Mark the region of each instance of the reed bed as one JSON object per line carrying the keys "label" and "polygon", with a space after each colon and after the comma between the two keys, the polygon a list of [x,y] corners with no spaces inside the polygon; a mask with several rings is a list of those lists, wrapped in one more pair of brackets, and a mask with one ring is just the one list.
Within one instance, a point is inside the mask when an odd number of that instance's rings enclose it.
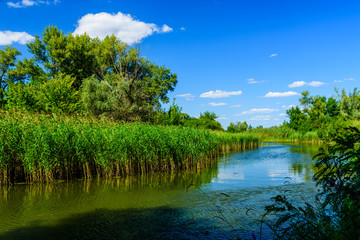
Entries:
{"label": "reed bed", "polygon": [[190,128],[170,126],[157,126],[141,123],[121,123],[102,118],[48,114],[42,114],[14,111],[0,111],[0,183],[51,181],[61,179],[121,176],[136,173],[144,173],[152,171],[172,171],[176,169],[186,169],[204,167],[220,152],[232,150],[241,150],[256,147],[259,141],[258,136],[251,134],[234,134],[214,132]]}
{"label": "reed bed", "polygon": [[300,142],[317,143],[321,143],[323,139],[321,139],[316,131],[312,131],[303,133],[290,128],[285,126],[280,126],[282,127],[263,128],[250,130],[249,132],[255,135],[259,136],[260,140],[263,141],[272,141],[293,142]]}

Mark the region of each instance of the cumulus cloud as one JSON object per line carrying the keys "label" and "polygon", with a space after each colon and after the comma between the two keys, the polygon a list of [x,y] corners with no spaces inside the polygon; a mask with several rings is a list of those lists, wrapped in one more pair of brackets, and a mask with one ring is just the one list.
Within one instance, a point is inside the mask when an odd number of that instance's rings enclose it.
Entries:
{"label": "cumulus cloud", "polygon": [[238,114],[234,115],[236,116],[245,115],[253,114],[262,113],[270,113],[275,112],[280,110],[276,109],[264,108],[259,109],[255,108],[253,109],[251,109],[247,111],[243,111],[242,113]]}
{"label": "cumulus cloud", "polygon": [[78,21],[78,25],[73,34],[83,34],[86,32],[90,37],[104,39],[108,35],[114,35],[124,42],[130,45],[135,43],[139,43],[143,39],[155,33],[165,33],[173,31],[173,29],[165,24],[161,27],[153,23],[148,23],[142,22],[133,18],[130,14],[124,14],[120,12],[116,14],[112,14],[104,12],[94,14],[87,14]]}
{"label": "cumulus cloud", "polygon": [[254,117],[253,117],[249,120],[258,121],[269,121],[270,120],[270,116],[256,116]]}
{"label": "cumulus cloud", "polygon": [[4,31],[0,31],[0,45],[9,45],[14,43],[25,44],[30,41],[34,40],[34,37],[31,35],[25,32],[20,32]]}
{"label": "cumulus cloud", "polygon": [[269,56],[270,58],[278,56],[278,54],[272,54]]}
{"label": "cumulus cloud", "polygon": [[233,96],[237,95],[241,95],[242,93],[242,91],[230,91],[214,90],[216,91],[212,91],[206,92],[201,94],[200,97],[205,98],[221,98]]}
{"label": "cumulus cloud", "polygon": [[279,116],[287,116],[287,114],[286,113],[283,113],[279,114]]}
{"label": "cumulus cloud", "polygon": [[290,88],[300,87],[306,85],[306,82],[304,81],[296,81],[288,85],[289,89]]}
{"label": "cumulus cloud", "polygon": [[308,83],[304,81],[296,81],[288,85],[289,88],[301,87],[305,85],[313,86],[314,87],[318,87],[324,85],[325,83],[318,81],[313,81]]}
{"label": "cumulus cloud", "polygon": [[186,29],[183,27],[180,28],[181,31],[185,31]]}
{"label": "cumulus cloud", "polygon": [[255,79],[251,78],[249,79],[247,79],[248,83],[250,84],[263,83],[264,81],[265,80],[257,81]]}
{"label": "cumulus cloud", "polygon": [[17,8],[24,8],[33,6],[42,4],[46,4],[48,5],[52,4],[56,4],[60,2],[59,0],[55,0],[51,1],[50,0],[46,1],[42,0],[21,0],[23,1],[13,2],[7,2],[8,7]]}
{"label": "cumulus cloud", "polygon": [[220,103],[210,102],[209,105],[212,106],[224,106],[228,104],[226,103]]}
{"label": "cumulus cloud", "polygon": [[271,92],[267,93],[264,97],[284,97],[295,96],[300,95],[299,93],[291,91],[287,91],[289,92]]}
{"label": "cumulus cloud", "polygon": [[189,93],[186,94],[176,95],[178,97],[185,98],[187,100],[194,100],[195,96]]}

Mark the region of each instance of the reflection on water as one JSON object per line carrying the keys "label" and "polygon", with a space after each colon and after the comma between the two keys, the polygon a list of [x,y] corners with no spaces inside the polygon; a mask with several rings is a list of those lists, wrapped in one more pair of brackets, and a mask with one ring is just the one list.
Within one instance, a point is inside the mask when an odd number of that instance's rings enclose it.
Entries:
{"label": "reflection on water", "polygon": [[[229,239],[237,235],[245,239],[252,239],[251,233],[259,231],[259,220],[264,207],[272,196],[288,191],[291,199],[300,202],[313,197],[314,185],[311,178],[315,170],[314,163],[311,157],[317,153],[317,147],[311,146],[279,145],[265,145],[258,149],[235,153],[220,157],[218,162],[201,171],[164,173],[160,173],[111,179],[102,179],[80,180],[50,184],[42,184],[7,186],[0,186],[0,239],[96,239],[143,238],[166,239],[170,238],[181,239],[204,239],[218,238]],[[225,217],[228,222],[222,220],[218,217]]]}

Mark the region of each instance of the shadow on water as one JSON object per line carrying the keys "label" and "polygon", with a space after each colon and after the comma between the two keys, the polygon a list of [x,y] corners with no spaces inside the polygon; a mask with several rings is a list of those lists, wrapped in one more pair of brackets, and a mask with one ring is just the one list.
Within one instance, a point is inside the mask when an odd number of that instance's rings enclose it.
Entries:
{"label": "shadow on water", "polygon": [[166,207],[159,207],[157,208],[134,209],[116,210],[99,209],[86,213],[73,215],[67,218],[60,219],[56,226],[44,225],[40,222],[33,222],[27,226],[17,228],[4,233],[0,235],[0,239],[55,239],[53,240],[62,239],[158,239],[233,239],[237,236],[242,239],[252,239],[250,232],[243,232],[236,229],[236,233],[232,232],[226,232],[222,229],[215,226],[215,220],[204,219],[189,219],[184,217],[182,209]]}

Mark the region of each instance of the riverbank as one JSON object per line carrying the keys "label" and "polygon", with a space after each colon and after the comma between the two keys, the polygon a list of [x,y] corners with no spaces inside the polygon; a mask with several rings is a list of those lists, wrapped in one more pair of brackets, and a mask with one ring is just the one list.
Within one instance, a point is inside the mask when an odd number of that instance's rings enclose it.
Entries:
{"label": "riverbank", "polygon": [[257,135],[262,142],[274,142],[272,141],[281,142],[298,142],[311,143],[318,144],[323,142],[324,140],[320,138],[320,137],[316,131],[312,131],[303,133],[299,131],[295,131],[295,130],[283,125],[283,126],[278,127],[264,128],[258,128],[249,130],[248,133],[254,134]]}
{"label": "riverbank", "polygon": [[140,123],[121,123],[104,118],[86,117],[77,115],[71,116],[51,114],[43,114],[15,111],[0,111],[0,181],[4,183],[52,181],[62,179],[66,179],[119,176],[152,171],[170,171],[178,169],[200,168],[222,151],[241,150],[258,147],[259,139],[256,135],[247,133],[239,134],[234,134],[171,126],[157,126]]}

